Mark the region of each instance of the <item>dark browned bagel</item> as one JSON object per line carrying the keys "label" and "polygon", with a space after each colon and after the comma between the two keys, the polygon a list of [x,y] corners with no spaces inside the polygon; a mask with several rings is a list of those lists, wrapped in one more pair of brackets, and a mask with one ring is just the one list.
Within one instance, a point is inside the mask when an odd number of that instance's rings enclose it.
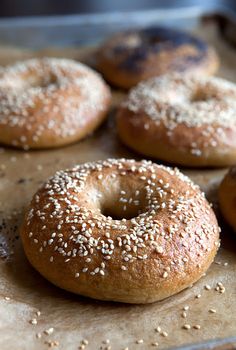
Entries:
{"label": "dark browned bagel", "polygon": [[97,58],[97,69],[102,73],[106,80],[115,86],[127,89],[135,85],[142,80],[172,72],[190,73],[200,75],[212,75],[217,69],[219,64],[219,60],[213,48],[209,47],[204,41],[190,34],[176,30],[157,26],[149,28],[125,31],[114,35],[105,42],[98,51]]}

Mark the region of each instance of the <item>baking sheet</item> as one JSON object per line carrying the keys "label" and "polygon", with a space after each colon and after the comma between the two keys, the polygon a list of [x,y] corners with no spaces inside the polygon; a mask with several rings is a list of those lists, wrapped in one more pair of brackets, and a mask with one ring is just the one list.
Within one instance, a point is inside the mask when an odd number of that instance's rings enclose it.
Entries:
{"label": "baking sheet", "polygon": [[[192,287],[166,300],[149,305],[128,305],[95,301],[68,293],[53,286],[39,275],[29,264],[24,255],[19,237],[18,228],[22,219],[23,212],[32,196],[42,182],[59,169],[69,167],[79,163],[112,157],[124,157],[140,159],[138,155],[128,150],[117,138],[114,126],[114,109],[112,110],[106,123],[90,137],[76,144],[61,149],[25,152],[7,148],[0,148],[0,323],[0,350],[14,349],[37,350],[51,348],[73,350],[84,344],[85,349],[139,349],[152,349],[157,341],[160,349],[173,347],[204,340],[236,335],[236,237],[227,226],[223,225],[222,236],[222,246],[214,262],[204,277]],[[47,49],[36,52],[3,46],[0,51],[0,64],[6,64],[22,58],[45,55],[70,57],[87,61],[93,53],[93,49]],[[195,31],[210,43],[214,44],[221,58],[222,63],[219,75],[236,82],[235,58],[236,52],[221,41],[217,39],[214,27],[203,28],[199,26]],[[181,169],[202,187],[217,211],[216,194],[217,186],[227,169],[207,170],[195,170]],[[124,96],[121,92],[113,92],[114,108]],[[224,293],[215,290],[219,281],[226,288]],[[185,306],[189,307],[186,318],[181,317]],[[189,324],[193,327],[189,331],[182,328],[184,324]],[[194,329],[193,325],[201,325],[200,329]],[[156,327],[161,327],[161,332],[156,331]],[[210,286],[210,290],[205,289],[206,284]],[[211,308],[217,312],[210,312]],[[138,340],[144,341],[138,344]]]}

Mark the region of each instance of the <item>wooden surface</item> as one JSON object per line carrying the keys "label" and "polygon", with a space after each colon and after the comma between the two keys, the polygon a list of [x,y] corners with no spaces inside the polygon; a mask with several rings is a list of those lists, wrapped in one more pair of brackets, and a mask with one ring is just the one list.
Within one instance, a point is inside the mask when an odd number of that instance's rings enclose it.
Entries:
{"label": "wooden surface", "polygon": [[[224,225],[222,232],[222,246],[214,262],[205,276],[191,288],[163,301],[149,305],[128,305],[112,303],[98,302],[67,293],[53,286],[39,275],[26,261],[18,235],[18,229],[24,210],[33,194],[45,179],[59,169],[73,166],[74,164],[111,157],[127,157],[139,159],[138,155],[130,151],[118,141],[114,126],[114,109],[105,124],[91,136],[79,143],[63,148],[55,150],[25,152],[7,148],[0,148],[0,322],[0,350],[15,349],[35,350],[50,348],[50,341],[60,342],[54,344],[55,348],[70,350],[78,349],[83,339],[87,339],[89,343],[86,349],[123,349],[154,349],[153,342],[158,342],[161,349],[218,337],[232,336],[236,334],[236,236]],[[198,34],[214,43],[222,59],[222,66],[219,74],[236,82],[235,59],[236,53],[222,42],[216,41],[214,31],[199,28]],[[214,202],[217,211],[216,195],[218,184],[227,169],[211,170],[193,170],[181,169],[186,173],[206,191],[208,198]],[[38,53],[9,48],[1,48],[0,63],[5,64],[22,58],[40,55],[62,56],[86,59],[87,51],[74,49],[68,51],[48,50]],[[224,283],[225,293],[214,290],[218,282]],[[186,330],[181,327],[185,324],[202,326],[199,330],[193,328]],[[123,98],[122,93],[117,92],[113,94],[115,104]],[[189,306],[186,319],[182,317],[183,306]],[[166,337],[155,330],[159,325],[163,331],[169,333]],[[55,331],[49,335],[43,333],[51,326]],[[30,320],[37,318],[37,325],[31,325]],[[143,344],[136,344],[138,339],[143,339]],[[38,310],[42,313],[39,317],[35,314]],[[210,286],[210,290],[205,289],[206,284]],[[210,309],[215,309],[216,313],[209,312]],[[41,339],[35,335],[40,332]],[[110,339],[110,344],[106,343],[106,339]],[[223,224],[221,217],[219,222]]]}

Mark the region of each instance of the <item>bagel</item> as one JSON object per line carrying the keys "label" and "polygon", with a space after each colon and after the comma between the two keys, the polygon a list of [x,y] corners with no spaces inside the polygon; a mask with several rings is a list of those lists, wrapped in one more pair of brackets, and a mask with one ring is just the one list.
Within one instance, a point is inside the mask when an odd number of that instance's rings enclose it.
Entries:
{"label": "bagel", "polygon": [[215,216],[209,204],[197,186],[179,171],[147,161],[138,162],[124,159],[110,159],[76,166],[72,169],[58,172],[43,185],[34,196],[27,211],[21,229],[21,237],[25,252],[30,262],[43,276],[54,284],[69,291],[96,299],[117,301],[128,303],[150,303],[170,296],[188,287],[202,276],[211,264],[219,246],[219,230]]}
{"label": "bagel", "polygon": [[114,35],[103,43],[98,50],[96,60],[97,69],[102,73],[106,80],[115,86],[126,89],[131,88],[141,81],[151,77],[165,74],[171,72],[187,72],[198,75],[210,75],[215,73],[219,65],[219,60],[216,52],[199,38],[183,32],[158,26],[154,26],[149,28],[125,31]]}
{"label": "bagel", "polygon": [[146,156],[156,158],[171,163],[192,167],[218,167],[236,164],[236,85],[220,78],[213,77],[203,78],[175,73],[147,80],[131,90],[128,97],[117,111],[117,128],[120,139],[129,147]]}
{"label": "bagel", "polygon": [[0,70],[0,143],[25,149],[26,150],[36,148],[52,148],[68,144],[77,141],[81,139],[93,131],[104,119],[107,113],[110,102],[110,92],[108,87],[97,73],[84,65],[69,59],[48,58],[25,60]]}
{"label": "bagel", "polygon": [[220,185],[219,190],[219,202],[221,211],[224,217],[227,222],[233,229],[236,233],[236,166],[234,166],[228,171]]}

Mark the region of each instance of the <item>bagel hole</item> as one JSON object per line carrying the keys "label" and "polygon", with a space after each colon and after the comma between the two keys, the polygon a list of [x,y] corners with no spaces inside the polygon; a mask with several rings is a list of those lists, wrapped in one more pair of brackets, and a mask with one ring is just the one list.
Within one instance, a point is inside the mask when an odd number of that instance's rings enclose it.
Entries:
{"label": "bagel hole", "polygon": [[28,84],[33,88],[35,87],[46,88],[52,85],[56,85],[57,83],[57,77],[53,74],[45,74],[45,76],[33,76],[33,75],[28,78]]}
{"label": "bagel hole", "polygon": [[194,93],[191,97],[191,102],[194,103],[206,101],[210,98],[209,97],[206,92],[207,91],[201,90],[203,89],[199,89],[194,92]]}
{"label": "bagel hole", "polygon": [[110,217],[114,220],[120,220],[125,219],[129,220],[136,217],[142,212],[140,209],[138,211],[137,208],[133,208],[137,210],[129,210],[131,209],[127,207],[127,209],[126,210],[119,208],[120,209],[113,207],[115,208],[102,208],[101,212],[104,216],[109,217]]}
{"label": "bagel hole", "polygon": [[140,192],[138,196],[133,193],[127,192],[127,194],[120,195],[120,193],[111,197],[110,196],[106,197],[106,201],[102,202],[100,209],[102,214],[107,217],[110,217],[115,220],[120,220],[125,219],[129,220],[136,217],[145,211],[146,203],[144,194]]}

